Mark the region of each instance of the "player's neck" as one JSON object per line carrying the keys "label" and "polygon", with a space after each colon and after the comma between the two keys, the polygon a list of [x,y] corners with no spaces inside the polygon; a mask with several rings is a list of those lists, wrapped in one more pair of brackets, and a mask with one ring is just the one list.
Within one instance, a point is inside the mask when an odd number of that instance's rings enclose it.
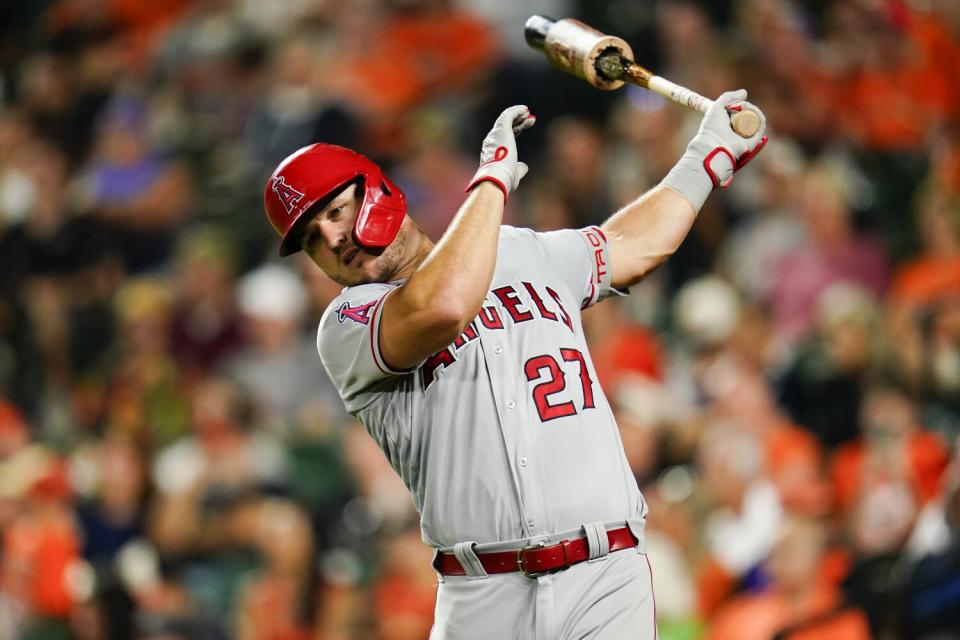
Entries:
{"label": "player's neck", "polygon": [[408,278],[414,273],[427,258],[435,246],[428,236],[418,229],[418,233],[411,234],[412,245],[407,253],[408,258],[403,262],[397,270],[394,279],[398,280]]}

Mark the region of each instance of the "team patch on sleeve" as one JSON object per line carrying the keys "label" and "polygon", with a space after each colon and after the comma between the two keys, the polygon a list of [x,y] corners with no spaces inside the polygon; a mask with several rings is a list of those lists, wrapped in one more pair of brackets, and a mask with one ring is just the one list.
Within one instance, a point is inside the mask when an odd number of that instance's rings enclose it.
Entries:
{"label": "team patch on sleeve", "polygon": [[345,302],[338,308],[337,313],[338,321],[341,323],[348,319],[356,323],[363,325],[368,325],[370,320],[370,311],[380,300],[374,300],[357,306],[351,306],[349,302]]}
{"label": "team patch on sleeve", "polygon": [[317,337],[317,346],[322,362],[344,401],[346,408],[352,413],[365,407],[373,396],[366,392],[376,383],[389,376],[400,375],[408,372],[392,368],[384,359],[379,347],[379,338],[383,301],[396,288],[380,283],[356,286],[346,290],[328,306],[321,320]]}

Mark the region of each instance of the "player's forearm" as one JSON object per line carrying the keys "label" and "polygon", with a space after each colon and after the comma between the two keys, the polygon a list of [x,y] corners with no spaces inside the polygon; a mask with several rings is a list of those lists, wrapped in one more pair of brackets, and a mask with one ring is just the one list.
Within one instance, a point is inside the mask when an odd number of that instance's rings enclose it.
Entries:
{"label": "player's forearm", "polygon": [[380,346],[384,360],[395,367],[404,369],[415,365],[429,355],[449,345],[478,314],[493,278],[505,199],[527,172],[527,166],[518,160],[515,136],[536,122],[526,106],[518,105],[504,109],[483,141],[480,166],[467,187],[469,194],[441,239],[403,286],[384,303],[381,325]]}
{"label": "player's forearm", "polygon": [[437,318],[439,322],[449,325],[454,337],[476,316],[490,287],[496,262],[497,247],[504,206],[504,193],[491,182],[484,182],[472,189],[443,236],[425,260],[402,289],[405,301],[412,313],[421,313]]}
{"label": "player's forearm", "polygon": [[[691,140],[681,158],[658,186],[614,215],[602,226],[610,241],[612,282],[614,287],[627,287],[637,282],[676,251],[692,226],[698,212],[714,188],[728,186],[734,173],[752,159],[766,144],[765,118],[761,111],[746,101],[746,90],[723,93],[707,111],[695,136]],[[760,126],[752,136],[745,138],[733,130],[729,113],[748,108],[759,116]]]}
{"label": "player's forearm", "polygon": [[657,186],[623,208],[606,221],[601,227],[609,240],[612,283],[614,287],[623,288],[633,285],[661,264],[676,251],[692,227],[698,212],[687,199],[675,192],[662,186]]}

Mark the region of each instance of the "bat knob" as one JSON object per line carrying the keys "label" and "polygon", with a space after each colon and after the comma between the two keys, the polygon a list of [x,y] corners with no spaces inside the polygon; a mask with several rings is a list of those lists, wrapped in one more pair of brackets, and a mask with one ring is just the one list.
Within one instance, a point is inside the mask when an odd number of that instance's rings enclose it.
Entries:
{"label": "bat knob", "polygon": [[755,111],[748,109],[743,109],[734,113],[731,118],[731,125],[734,131],[744,138],[752,137],[759,130],[760,124],[760,119],[758,115]]}

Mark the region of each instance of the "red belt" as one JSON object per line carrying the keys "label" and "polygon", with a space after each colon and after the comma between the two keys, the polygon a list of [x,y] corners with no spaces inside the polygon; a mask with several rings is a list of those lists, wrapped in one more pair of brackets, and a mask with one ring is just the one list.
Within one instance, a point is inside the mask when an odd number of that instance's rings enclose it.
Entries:
{"label": "red belt", "polygon": [[[570,540],[565,540],[549,546],[533,545],[511,551],[479,553],[476,555],[487,574],[505,573],[519,571],[530,578],[562,570],[572,565],[585,561],[589,558],[589,546],[586,537]],[[628,527],[607,531],[610,552],[635,547],[638,542]],[[464,576],[466,572],[453,553],[439,553],[434,562],[434,568],[443,575],[456,576]]]}

